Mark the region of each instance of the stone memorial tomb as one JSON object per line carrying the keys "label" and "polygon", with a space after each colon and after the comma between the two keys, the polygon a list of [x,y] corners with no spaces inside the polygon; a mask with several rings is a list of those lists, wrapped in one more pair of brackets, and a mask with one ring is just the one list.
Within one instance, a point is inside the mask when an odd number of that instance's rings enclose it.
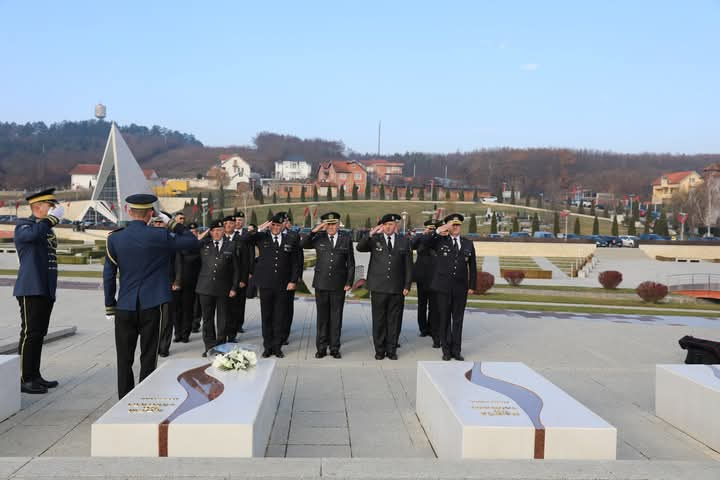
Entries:
{"label": "stone memorial tomb", "polygon": [[21,406],[20,378],[20,357],[17,355],[0,355],[0,422],[8,418],[18,412]]}

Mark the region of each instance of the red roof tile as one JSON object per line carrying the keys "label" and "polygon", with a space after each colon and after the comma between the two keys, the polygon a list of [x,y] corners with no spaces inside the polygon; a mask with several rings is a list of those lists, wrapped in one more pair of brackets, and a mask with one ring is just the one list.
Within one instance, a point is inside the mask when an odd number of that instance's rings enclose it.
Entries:
{"label": "red roof tile", "polygon": [[667,173],[656,179],[651,185],[660,185],[663,177],[667,178],[667,184],[678,184],[687,177],[692,174],[697,172],[690,170],[692,171],[683,171]]}

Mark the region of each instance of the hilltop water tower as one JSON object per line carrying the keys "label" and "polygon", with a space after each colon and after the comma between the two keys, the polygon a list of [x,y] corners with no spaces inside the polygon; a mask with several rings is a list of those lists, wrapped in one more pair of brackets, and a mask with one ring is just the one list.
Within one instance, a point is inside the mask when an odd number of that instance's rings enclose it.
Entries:
{"label": "hilltop water tower", "polygon": [[95,116],[99,121],[103,121],[105,119],[106,115],[106,106],[100,103],[95,106]]}

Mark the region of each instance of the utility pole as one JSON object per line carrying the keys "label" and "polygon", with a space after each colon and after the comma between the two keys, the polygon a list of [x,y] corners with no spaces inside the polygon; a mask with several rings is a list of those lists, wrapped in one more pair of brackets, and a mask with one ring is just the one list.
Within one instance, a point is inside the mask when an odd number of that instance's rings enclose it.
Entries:
{"label": "utility pole", "polygon": [[381,119],[378,124],[378,130],[377,149],[377,154],[378,158],[380,156],[381,148]]}

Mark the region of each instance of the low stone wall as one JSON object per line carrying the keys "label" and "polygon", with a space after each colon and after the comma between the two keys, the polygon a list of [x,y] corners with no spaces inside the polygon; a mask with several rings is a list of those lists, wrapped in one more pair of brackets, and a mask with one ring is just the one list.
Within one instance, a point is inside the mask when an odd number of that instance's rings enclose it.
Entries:
{"label": "low stone wall", "polygon": [[553,241],[532,241],[532,239],[519,239],[515,240],[475,241],[474,244],[477,256],[506,256],[539,257],[568,257],[577,258],[586,257],[595,253],[596,247],[595,243],[579,242],[565,242],[561,240]]}
{"label": "low stone wall", "polygon": [[653,259],[660,257],[685,260],[690,259],[696,259],[709,260],[720,259],[720,243],[708,242],[704,242],[701,244],[684,244],[680,243],[662,244],[641,243],[638,248],[650,258]]}

